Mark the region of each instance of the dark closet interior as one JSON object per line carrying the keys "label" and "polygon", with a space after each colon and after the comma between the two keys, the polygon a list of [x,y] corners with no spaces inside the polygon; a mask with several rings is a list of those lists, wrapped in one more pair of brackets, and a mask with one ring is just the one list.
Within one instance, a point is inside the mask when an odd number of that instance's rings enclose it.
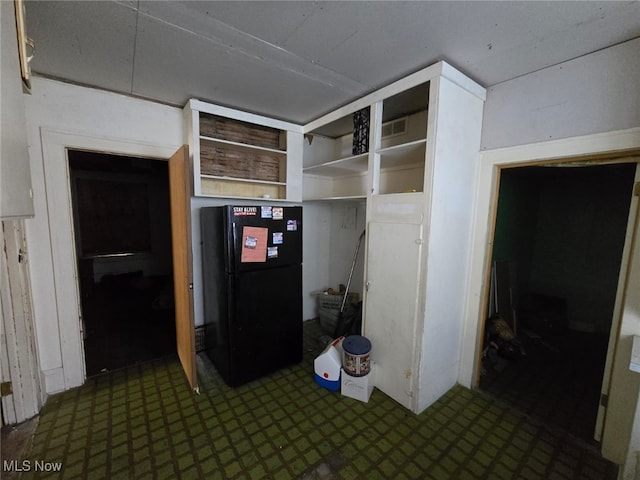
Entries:
{"label": "dark closet interior", "polygon": [[168,165],[165,161],[69,150],[70,182],[73,208],[75,241],[83,327],[83,335],[87,377],[156,358],[175,352],[176,339],[173,294],[170,211],[168,177]]}
{"label": "dark closet interior", "polygon": [[485,331],[480,388],[521,411],[551,426],[564,429],[576,437],[592,444],[619,274],[636,164],[626,164],[567,166],[538,166],[502,169],[493,250],[492,284]]}

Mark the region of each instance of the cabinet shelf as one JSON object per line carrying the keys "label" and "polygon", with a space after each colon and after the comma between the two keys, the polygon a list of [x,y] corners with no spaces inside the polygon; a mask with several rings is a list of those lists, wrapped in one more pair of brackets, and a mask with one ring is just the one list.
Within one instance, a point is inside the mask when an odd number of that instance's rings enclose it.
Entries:
{"label": "cabinet shelf", "polygon": [[377,148],[376,153],[386,154],[390,154],[392,155],[396,153],[401,154],[404,152],[412,150],[421,145],[426,144],[426,139],[422,138],[417,140],[387,147],[378,149]]}
{"label": "cabinet shelf", "polygon": [[200,138],[201,142],[203,141],[208,142],[235,147],[242,149],[276,153],[277,154],[286,154],[286,150],[278,149],[256,145],[252,145],[247,143],[239,142],[201,135]]}
{"label": "cabinet shelf", "polygon": [[231,181],[241,183],[248,183],[269,185],[286,186],[286,182],[272,181],[257,180],[253,179],[241,178],[230,176],[221,176],[201,174],[200,177],[202,179],[216,180],[225,181]]}
{"label": "cabinet shelf", "polygon": [[202,102],[193,99],[183,108],[187,125],[186,134],[192,153],[194,188],[194,195],[226,198],[258,199],[267,198],[289,201],[301,201],[302,153],[302,126]]}
{"label": "cabinet shelf", "polygon": [[303,173],[326,176],[331,177],[347,175],[355,173],[359,173],[366,172],[368,168],[368,153],[352,156],[351,156],[304,168]]}
{"label": "cabinet shelf", "polygon": [[199,177],[200,183],[201,193],[205,195],[228,198],[228,197],[243,198],[260,198],[285,199],[286,187],[286,182],[272,182],[258,181],[247,179],[241,179],[230,177],[223,177],[203,175]]}
{"label": "cabinet shelf", "polygon": [[357,201],[366,201],[367,198],[366,195],[344,195],[346,196],[323,197],[314,198],[312,197],[307,198],[303,198],[304,201],[314,201],[323,202],[328,201],[326,202],[335,201],[346,201],[350,200]]}
{"label": "cabinet shelf", "polygon": [[380,155],[380,169],[387,169],[399,167],[424,166],[426,150],[426,140],[422,139],[398,145],[377,150],[376,153]]}

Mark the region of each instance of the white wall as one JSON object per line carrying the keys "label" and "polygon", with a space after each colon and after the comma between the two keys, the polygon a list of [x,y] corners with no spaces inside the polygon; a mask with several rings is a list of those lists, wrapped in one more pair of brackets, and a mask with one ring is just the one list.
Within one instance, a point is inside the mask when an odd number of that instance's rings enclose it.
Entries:
{"label": "white wall", "polygon": [[640,37],[633,40],[551,67],[488,88],[484,114],[482,140],[481,146],[482,150],[533,143],[610,131],[623,130],[640,125],[640,89],[637,82],[640,77]]}
{"label": "white wall", "polygon": [[[140,155],[140,150],[155,158],[166,158],[184,142],[182,109],[36,77],[33,82],[33,94],[26,103],[27,125],[36,215],[27,224],[27,235],[30,252],[37,342],[46,393],[54,393],[82,384],[84,380],[84,360],[81,347],[74,346],[79,329],[75,275],[75,261],[72,237],[68,221],[66,227],[58,219],[70,215],[71,209],[66,156],[59,155],[50,158],[43,154],[43,137],[46,144],[47,132],[62,132],[60,136],[81,137],[87,146],[96,138],[97,151],[104,151],[104,145],[112,145],[120,150],[106,149],[113,153]],[[303,319],[315,317],[315,293],[329,284],[329,263],[331,210],[321,206],[305,205],[303,212],[304,265],[303,276]],[[203,325],[203,313],[199,210],[203,206],[228,204],[229,200],[192,198],[192,213],[194,277],[194,313],[196,326]],[[62,243],[70,250],[63,255],[55,253]],[[244,201],[236,204],[260,203]],[[68,240],[60,242],[61,236]],[[57,179],[51,177],[55,171]]]}
{"label": "white wall", "polygon": [[[73,237],[57,219],[70,215],[70,197],[68,186],[64,181],[68,168],[64,156],[44,158],[42,139],[51,131],[83,137],[89,146],[94,138],[102,145],[117,144],[131,145],[138,152],[169,152],[178,148],[183,142],[182,110],[124,96],[70,85],[37,77],[33,79],[32,94],[26,100],[27,129],[35,210],[35,218],[26,221],[28,246],[31,254],[30,261],[37,345],[46,392],[53,393],[84,383],[84,361],[81,348],[78,353],[76,334],[68,331],[67,324],[77,327],[79,320],[70,317],[67,309],[77,305],[73,261],[73,241],[69,242],[68,251],[57,252],[61,238]],[[113,153],[130,153],[122,150]],[[55,179],[62,176],[61,181]]]}
{"label": "white wall", "polygon": [[[331,203],[331,216],[329,266],[329,282],[325,287],[338,288],[341,283],[346,286],[353,261],[360,234],[364,231],[366,223],[366,204],[364,200],[359,202],[351,201],[337,202]],[[353,273],[352,282],[350,286],[350,292],[357,292],[362,300],[364,273],[364,255],[366,239],[363,239],[360,246]]]}
{"label": "white wall", "polygon": [[303,319],[308,320],[317,317],[316,304],[316,295],[329,285],[330,265],[328,260],[330,256],[331,226],[331,212],[326,203],[318,202],[305,202],[303,208],[303,241],[304,245],[303,256]]}

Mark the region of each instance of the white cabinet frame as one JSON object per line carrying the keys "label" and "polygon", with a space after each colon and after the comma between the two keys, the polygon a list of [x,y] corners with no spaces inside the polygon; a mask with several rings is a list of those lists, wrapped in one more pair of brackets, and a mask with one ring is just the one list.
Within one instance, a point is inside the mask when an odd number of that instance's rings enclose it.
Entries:
{"label": "white cabinet frame", "polygon": [[[367,229],[375,233],[373,240],[368,239],[365,250],[365,284],[370,290],[364,292],[363,335],[371,337],[373,358],[377,365],[376,386],[410,410],[419,413],[457,383],[462,351],[465,299],[471,251],[472,214],[477,171],[480,155],[480,138],[485,89],[445,63],[441,62],[406,77],[305,125],[302,133],[311,135],[363,108],[370,107],[370,133],[366,169],[363,155],[328,158],[325,162],[307,165],[304,170],[305,200],[343,200],[365,198]],[[382,133],[384,101],[428,82],[429,90],[425,133],[401,145],[383,146]],[[418,189],[400,189],[399,185],[386,186],[397,170],[410,168]],[[403,298],[394,316],[377,305],[382,289],[387,297]],[[417,270],[407,276],[394,269],[394,263],[384,260],[400,254],[405,266],[415,262]],[[360,184],[353,195],[337,182],[353,182],[357,174]],[[379,277],[381,270],[399,280],[391,283]],[[396,229],[416,237],[408,239],[392,235]],[[388,336],[393,332],[400,336],[391,341]],[[405,258],[407,251],[413,251],[412,260]],[[402,255],[394,249],[404,249]]]}

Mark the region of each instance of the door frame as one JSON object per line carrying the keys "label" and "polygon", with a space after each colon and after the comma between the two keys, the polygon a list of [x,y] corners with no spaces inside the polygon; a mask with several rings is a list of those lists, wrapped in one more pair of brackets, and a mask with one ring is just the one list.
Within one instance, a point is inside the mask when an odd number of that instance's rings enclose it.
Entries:
{"label": "door frame", "polygon": [[459,383],[470,388],[475,388],[479,385],[483,333],[487,306],[492,247],[497,207],[501,169],[506,168],[568,162],[617,163],[623,162],[625,158],[640,155],[640,128],[576,137],[533,144],[482,151],[476,186],[474,220],[471,249],[472,253],[465,309],[465,322],[459,376]]}
{"label": "door frame", "polygon": [[49,338],[51,342],[58,341],[60,362],[58,367],[43,372],[47,393],[61,391],[82,385],[86,379],[86,373],[82,329],[76,250],[68,247],[75,244],[70,182],[70,175],[67,150],[82,150],[110,154],[156,159],[160,161],[168,161],[179,146],[173,145],[159,145],[81,133],[42,128],[41,133],[44,175],[47,180],[46,199],[48,228],[50,237],[52,269],[53,309],[49,313],[55,323],[57,338]]}

